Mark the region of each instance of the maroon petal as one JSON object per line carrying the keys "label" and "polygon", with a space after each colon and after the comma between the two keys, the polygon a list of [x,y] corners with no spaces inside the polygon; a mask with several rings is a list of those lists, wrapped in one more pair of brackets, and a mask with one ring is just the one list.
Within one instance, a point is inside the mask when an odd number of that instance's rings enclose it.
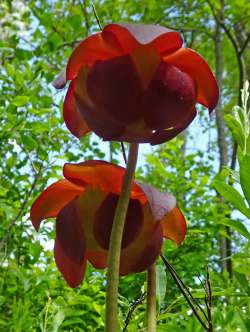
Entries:
{"label": "maroon petal", "polygon": [[79,69],[83,66],[87,66],[92,65],[95,61],[100,60],[106,60],[120,55],[120,52],[111,45],[104,40],[101,33],[96,33],[83,40],[74,50],[69,59],[66,70],[66,76],[67,80],[71,80],[77,77]]}
{"label": "maroon petal", "polygon": [[[96,212],[94,223],[94,235],[97,241],[103,249],[109,249],[109,244],[112,227],[117,204],[120,196],[110,193],[104,200]],[[138,199],[130,199],[127,212],[124,229],[122,241],[122,248],[125,248],[127,246],[137,238],[143,226],[143,217],[141,205]]]}
{"label": "maroon petal", "polygon": [[70,258],[70,260],[76,263],[80,264],[84,263],[86,251],[86,246],[84,233],[82,223],[83,222],[82,218],[79,214],[76,206],[74,201],[72,201],[63,208],[59,213],[56,220],[56,234],[57,240],[60,244],[60,246],[65,254]]}
{"label": "maroon petal", "polygon": [[134,273],[138,273],[144,271],[155,262],[160,253],[162,245],[163,239],[163,231],[161,225],[158,225],[154,231],[153,231],[149,242],[144,245],[142,244],[143,249],[138,257],[135,257],[134,262],[131,268],[131,272]]}
{"label": "maroon petal", "polygon": [[125,275],[130,273],[142,271],[146,269],[154,262],[158,255],[159,255],[162,243],[162,227],[160,222],[154,219],[151,208],[148,202],[142,205],[143,209],[143,226],[140,231],[136,239],[132,242],[126,247],[122,249],[121,255],[120,268],[120,274]]}
{"label": "maroon petal", "polygon": [[160,253],[162,245],[163,239],[163,232],[162,227],[160,223],[157,223],[153,229],[151,229],[150,236],[148,237],[148,241],[141,241],[140,244],[138,240],[137,242],[132,250],[122,250],[121,256],[120,269],[120,275],[125,275],[131,273],[136,273],[144,271],[155,262]]}
{"label": "maroon petal", "polygon": [[159,66],[154,76],[149,85],[144,97],[143,104],[144,114],[146,123],[149,128],[158,130],[175,127],[192,112],[196,99],[196,91],[194,82],[188,74],[182,72],[177,68],[162,62]]}
{"label": "maroon petal", "polygon": [[198,53],[191,49],[187,48],[182,48],[168,56],[164,57],[164,61],[165,61],[169,64],[174,65],[182,71],[190,75],[195,82],[197,90],[197,102],[203,105],[208,108],[210,112],[215,108],[218,102],[219,96],[219,91],[217,83],[215,78],[208,64]]}
{"label": "maroon petal", "polygon": [[[135,66],[129,55],[126,55],[106,61],[99,61],[94,64],[90,70],[87,79],[87,91],[97,110],[101,113],[103,112],[112,115],[113,118],[121,123],[126,124],[137,120],[141,115],[141,110],[140,106],[143,90],[141,81],[139,77]],[[107,119],[106,122],[110,120]]]}
{"label": "maroon petal", "polygon": [[193,121],[197,114],[196,110],[194,109],[193,109],[191,114],[188,114],[188,117],[181,122],[174,128],[167,130],[157,130],[152,136],[149,141],[152,145],[161,144],[170,140],[174,138],[180,133],[187,128],[189,124]]}
{"label": "maroon petal", "polygon": [[102,250],[96,251],[92,251],[88,250],[87,254],[87,258],[90,263],[91,263],[94,268],[99,269],[103,269],[107,267],[107,256],[108,252],[106,251],[100,251]]}
{"label": "maroon petal", "polygon": [[84,260],[80,263],[75,263],[77,262],[71,260],[64,252],[59,241],[56,238],[54,248],[54,255],[56,264],[59,270],[70,287],[74,288],[78,286],[82,281],[84,277],[86,265],[86,261],[85,257]]}
{"label": "maroon petal", "polygon": [[112,115],[103,108],[105,107],[98,108],[92,101],[89,97],[87,92],[86,85],[86,80],[88,73],[88,68],[82,68],[78,74],[77,81],[77,85],[74,94],[74,100],[76,107],[78,111],[86,122],[89,128],[90,128],[98,135],[107,140],[115,139],[116,137],[121,135],[124,130],[124,126],[119,119],[115,119]]}

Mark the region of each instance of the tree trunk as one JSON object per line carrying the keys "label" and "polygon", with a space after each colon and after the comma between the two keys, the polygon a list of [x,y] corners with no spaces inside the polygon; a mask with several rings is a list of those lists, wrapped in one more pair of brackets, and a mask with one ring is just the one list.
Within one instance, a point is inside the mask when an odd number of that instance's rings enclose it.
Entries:
{"label": "tree trunk", "polygon": [[[224,110],[222,104],[221,98],[220,97],[216,110],[216,114],[217,136],[218,143],[220,162],[220,171],[223,167],[228,165],[228,153],[226,137],[226,127],[224,119]],[[230,258],[232,249],[232,245],[230,237],[231,233],[229,227],[225,227],[226,237],[220,235],[220,247],[221,269],[222,272],[227,271],[231,278],[232,274],[232,263]],[[222,93],[223,82],[222,78],[223,70],[223,64],[222,45],[221,38],[222,40],[221,28],[220,24],[217,20],[216,24],[215,35],[214,42],[215,40],[215,52],[216,68],[216,72],[215,76],[220,90]],[[219,21],[223,19],[224,1],[221,1],[221,8]],[[220,197],[222,203],[224,198]]]}

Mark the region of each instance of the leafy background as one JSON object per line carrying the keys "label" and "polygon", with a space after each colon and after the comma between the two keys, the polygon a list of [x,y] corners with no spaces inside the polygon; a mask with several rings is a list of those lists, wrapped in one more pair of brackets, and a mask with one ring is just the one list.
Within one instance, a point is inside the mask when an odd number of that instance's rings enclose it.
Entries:
{"label": "leafy background", "polygon": [[[104,331],[105,271],[94,271],[89,265],[84,284],[73,290],[66,286],[54,264],[52,250],[54,234],[54,221],[44,223],[38,235],[34,232],[29,219],[29,209],[36,196],[50,183],[61,176],[61,166],[66,161],[74,162],[94,158],[109,160],[123,164],[118,143],[104,143],[93,134],[78,142],[65,128],[62,117],[62,104],[65,91],[58,93],[51,85],[52,80],[65,65],[74,45],[98,28],[91,1],[77,0],[1,0],[0,7],[0,157],[0,331],[6,332],[41,331]],[[206,58],[216,73],[221,92],[221,102],[212,118],[200,107],[198,117],[186,132],[175,140],[154,148],[142,145],[137,176],[141,181],[151,183],[161,189],[174,193],[188,220],[188,233],[185,242],[178,248],[167,240],[164,245],[164,253],[195,297],[204,305],[204,290],[202,284],[206,276],[206,267],[209,267],[213,296],[213,319],[214,331],[245,332],[250,331],[249,310],[249,223],[249,150],[245,155],[241,143],[246,138],[250,142],[248,119],[244,122],[240,111],[233,112],[233,105],[241,104],[240,93],[244,80],[250,78],[249,26],[250,4],[245,0],[232,1],[228,0],[173,1],[167,0],[95,0],[95,6],[102,25],[112,22],[127,21],[158,23],[181,31],[185,39],[186,46],[194,48]],[[158,331],[203,331],[201,327],[159,259],[157,269]],[[145,291],[145,273],[122,277],[119,290],[120,325],[122,330],[128,312]],[[135,310],[129,323],[128,332],[145,331],[145,301],[141,301]],[[234,166],[233,138],[238,144],[238,162]]]}

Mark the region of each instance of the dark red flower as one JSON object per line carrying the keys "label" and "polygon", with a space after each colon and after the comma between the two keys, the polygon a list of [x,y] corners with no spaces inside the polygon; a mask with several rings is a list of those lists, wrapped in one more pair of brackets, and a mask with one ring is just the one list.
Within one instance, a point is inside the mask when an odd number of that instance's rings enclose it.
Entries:
{"label": "dark red flower", "polygon": [[[66,72],[66,79],[71,81],[64,103],[64,117],[67,127],[75,136],[80,137],[92,130],[105,140],[111,140],[157,144],[170,140],[187,127],[192,121],[196,115],[195,103],[200,103],[212,111],[218,102],[219,93],[216,81],[206,61],[197,53],[191,49],[182,47],[182,39],[179,33],[170,30],[156,25],[128,24],[109,24],[102,31],[91,36],[82,41],[75,49],[69,59]],[[62,86],[61,79],[57,79],[55,84],[58,88]]]}
{"label": "dark red flower", "polygon": [[[56,217],[56,236],[54,248],[55,261],[64,278],[71,287],[75,287],[80,284],[84,276],[87,260],[96,268],[101,269],[107,267],[107,255],[114,214],[121,189],[125,169],[121,167],[102,161],[88,161],[77,164],[64,164],[64,178],[49,186],[36,200],[31,209],[31,220],[36,230],[38,230],[43,219]],[[122,248],[120,264],[120,275],[144,271],[155,261],[161,250],[163,237],[173,240],[179,245],[183,241],[186,231],[186,223],[183,215],[177,206],[174,196],[166,193],[161,193],[148,185],[140,185],[134,182],[132,186],[122,243]]]}

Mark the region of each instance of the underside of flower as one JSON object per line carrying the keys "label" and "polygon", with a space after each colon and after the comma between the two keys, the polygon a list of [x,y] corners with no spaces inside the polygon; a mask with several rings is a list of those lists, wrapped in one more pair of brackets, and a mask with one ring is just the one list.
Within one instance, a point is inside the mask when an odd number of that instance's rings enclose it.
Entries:
{"label": "underside of flower", "polygon": [[64,117],[66,125],[75,136],[81,137],[90,131],[94,131],[105,140],[112,140],[143,143],[159,144],[173,138],[190,124],[196,115],[195,104],[200,103],[212,111],[217,104],[219,95],[216,81],[206,61],[196,52],[187,48],[182,48],[182,40],[179,34],[159,26],[126,24],[110,24],[104,28],[102,32],[92,35],[80,43],[73,52],[67,65],[66,78],[71,81],[64,103]]}
{"label": "underside of flower", "polygon": [[[65,164],[64,169],[64,179],[58,181],[47,188],[37,199],[34,203],[31,210],[31,219],[34,226],[38,231],[42,219],[56,217],[56,236],[54,250],[56,264],[67,282],[72,288],[80,284],[84,276],[87,260],[97,269],[102,269],[106,267],[110,236],[116,207],[121,189],[125,168],[101,161],[88,161],[80,164]],[[163,237],[173,240],[179,245],[185,237],[186,227],[185,219],[177,206],[173,195],[160,193],[149,185],[140,185],[134,182],[132,187],[123,236],[120,263],[120,275],[145,271],[156,259],[160,253],[162,245]]]}

